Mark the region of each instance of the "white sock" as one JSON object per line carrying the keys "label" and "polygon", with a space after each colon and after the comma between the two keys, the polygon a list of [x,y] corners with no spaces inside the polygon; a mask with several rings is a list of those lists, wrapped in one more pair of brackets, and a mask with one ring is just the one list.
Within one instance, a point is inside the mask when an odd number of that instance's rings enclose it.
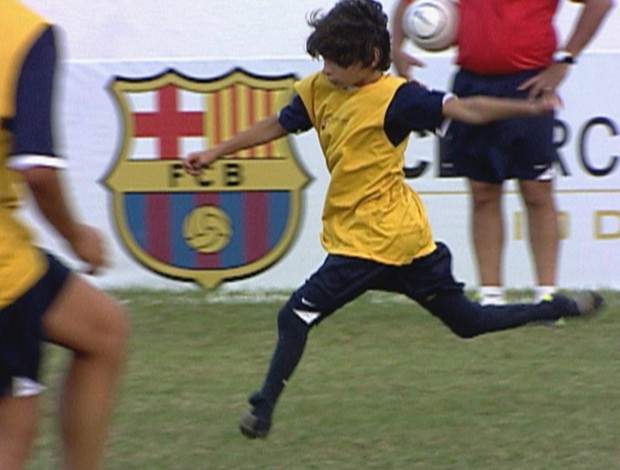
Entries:
{"label": "white sock", "polygon": [[480,286],[479,291],[479,303],[482,305],[504,305],[505,301],[503,293],[503,288],[500,286]]}
{"label": "white sock", "polygon": [[549,296],[553,295],[557,290],[556,286],[550,285],[543,286],[536,286],[534,292],[534,303],[538,303],[544,300],[549,300]]}

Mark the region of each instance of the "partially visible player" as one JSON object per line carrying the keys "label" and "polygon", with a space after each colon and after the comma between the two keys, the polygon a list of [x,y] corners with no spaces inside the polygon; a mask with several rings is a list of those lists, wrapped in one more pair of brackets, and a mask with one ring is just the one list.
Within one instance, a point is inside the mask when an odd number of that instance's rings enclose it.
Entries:
{"label": "partially visible player", "polygon": [[[451,161],[456,173],[469,179],[472,206],[471,229],[478,270],[481,303],[504,303],[502,265],[505,241],[502,205],[503,181],[518,179],[518,188],[526,210],[529,241],[535,272],[535,302],[556,291],[559,242],[559,229],[553,190],[554,171],[553,164],[557,157],[553,142],[554,116],[550,114],[533,119],[516,119],[509,122],[493,123],[483,127],[459,123],[451,128],[442,145],[442,161]],[[517,2],[501,0],[459,0],[458,54],[456,61],[459,69],[454,79],[453,91],[460,96],[483,94],[508,98],[529,99],[545,93],[554,93],[563,81],[580,54],[593,37],[613,5],[613,0],[575,0],[584,5],[564,45],[558,45],[553,20],[560,2],[556,0],[524,0]],[[401,76],[410,77],[410,66],[420,66],[420,61],[403,51],[402,17],[406,7],[412,0],[399,0],[393,14],[393,40],[395,68]]]}
{"label": "partially visible player", "polygon": [[199,175],[201,169],[222,156],[294,133],[315,128],[331,176],[323,211],[322,244],[328,254],[324,262],[290,298],[278,313],[278,341],[262,388],[250,398],[251,410],[242,417],[240,429],[248,438],[265,437],[270,431],[273,411],[286,383],[301,359],[309,331],[341,307],[371,289],[400,293],[419,303],[460,337],[469,338],[489,332],[514,328],[530,322],[593,314],[603,301],[596,293],[586,292],[576,300],[558,295],[543,303],[485,307],[471,301],[463,294],[463,285],[454,280],[451,270],[451,253],[446,245],[434,241],[421,200],[403,179],[404,153],[410,132],[441,129],[451,119],[480,124],[509,117],[547,114],[558,103],[553,95],[530,101],[474,97],[461,99],[442,92],[431,91],[383,72],[390,67],[390,41],[386,17],[379,2],[369,0],[341,0],[326,14],[315,13],[308,21],[313,30],[307,41],[307,51],[313,58],[323,58],[323,70],[295,83],[296,97],[276,116],[271,116],[208,150],[187,155],[183,166],[190,175]]}
{"label": "partially visible player", "polygon": [[77,221],[67,201],[59,170],[64,167],[64,161],[55,155],[51,123],[56,56],[55,29],[42,18],[16,0],[0,0],[0,337],[0,470],[18,470],[25,467],[35,437],[38,418],[38,396],[44,389],[39,380],[42,342],[48,341],[73,352],[61,393],[59,416],[63,450],[63,468],[70,470],[94,470],[99,468],[117,383],[124,361],[128,327],[124,311],[114,300],[68,269],[55,258],[36,247],[28,230],[15,215],[21,185],[29,189],[41,213],[93,274],[106,264],[101,236],[92,228]]}

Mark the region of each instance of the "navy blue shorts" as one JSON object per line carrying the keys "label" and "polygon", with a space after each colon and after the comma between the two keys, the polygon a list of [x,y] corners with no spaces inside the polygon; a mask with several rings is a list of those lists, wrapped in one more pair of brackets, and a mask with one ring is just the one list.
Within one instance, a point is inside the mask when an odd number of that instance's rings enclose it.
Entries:
{"label": "navy blue shorts", "polygon": [[0,310],[0,397],[6,395],[13,386],[22,390],[12,390],[13,395],[21,395],[36,394],[39,386],[38,380],[41,357],[41,344],[43,340],[41,328],[41,319],[52,303],[64,285],[70,271],[53,256],[47,254],[48,268],[44,275],[25,293],[12,304]]}
{"label": "navy blue shorts", "polygon": [[[427,256],[416,259],[408,265],[393,266],[359,258],[329,254],[321,267],[298,289],[293,293],[288,304],[307,324],[314,326],[344,305],[370,290],[377,290],[400,293],[419,303],[426,303],[433,295],[443,292],[463,292],[463,284],[455,281],[452,274],[452,256],[447,246],[438,241],[436,250]],[[313,315],[304,318],[304,312]]]}
{"label": "navy blue shorts", "polygon": [[[441,139],[440,156],[443,167],[453,166],[454,174],[478,181],[498,184],[508,179],[531,180],[540,180],[551,179],[553,175],[552,164],[558,158],[556,149],[553,143],[553,130],[555,118],[552,112],[545,115],[500,121],[484,125],[470,125],[456,121],[452,122],[445,137]],[[461,69],[455,76],[453,90],[457,96],[462,97],[477,95],[525,99],[528,91],[518,91],[517,87],[529,78],[540,71],[536,70],[504,75],[480,75],[471,73]]]}

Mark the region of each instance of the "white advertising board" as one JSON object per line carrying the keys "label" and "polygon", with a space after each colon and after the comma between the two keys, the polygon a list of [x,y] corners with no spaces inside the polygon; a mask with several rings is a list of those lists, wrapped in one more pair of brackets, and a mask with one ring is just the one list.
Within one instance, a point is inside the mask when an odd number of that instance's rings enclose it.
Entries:
{"label": "white advertising board", "polygon": [[[106,182],[122,151],[129,151],[136,158],[156,159],[159,136],[134,140],[127,148],[127,121],[123,113],[156,112],[161,104],[142,87],[123,107],[113,91],[115,83],[121,80],[141,85],[168,71],[200,84],[193,93],[178,94],[177,111],[202,111],[212,115],[216,110],[199,96],[205,86],[217,89],[218,80],[237,68],[250,76],[273,78],[306,75],[319,69],[320,63],[306,59],[264,58],[255,60],[240,59],[218,60],[110,60],[66,61],[61,69],[58,111],[59,149],[69,159],[69,169],[66,175],[75,205],[85,221],[101,229],[107,235],[112,262],[110,270],[93,281],[103,287],[189,287],[197,284],[175,280],[150,268],[128,247],[119,223],[114,193]],[[620,259],[620,87],[605,85],[620,72],[620,53],[586,53],[562,86],[563,109],[558,113],[557,140],[562,163],[556,183],[556,194],[563,227],[559,284],[564,287],[620,287],[620,271],[616,267]],[[254,273],[236,273],[242,279],[223,283],[229,288],[295,288],[323,261],[324,253],[319,243],[320,216],[328,175],[313,131],[299,136],[290,136],[285,144],[308,180],[299,191],[299,211],[288,212],[298,220],[289,227],[290,242]],[[435,238],[447,242],[454,254],[454,270],[457,277],[472,287],[476,283],[474,263],[469,238],[468,194],[464,180],[440,176],[435,137],[412,138],[406,156],[407,171],[418,175],[407,180],[421,194],[434,230]],[[511,183],[506,186],[505,206],[507,242],[505,270],[506,284],[512,288],[532,285],[532,273],[526,241],[525,225],[519,200]],[[427,65],[416,76],[429,87],[445,89],[453,72],[450,57],[440,55],[426,58]],[[208,144],[211,131],[178,140],[176,157]],[[39,237],[43,245],[61,253],[72,264],[79,266],[49,232],[40,229]],[[227,100],[219,116],[212,116],[214,121],[228,119],[240,106]],[[169,178],[158,190],[165,192],[177,183]],[[144,174],[133,174],[134,181],[151,178],[147,169]],[[255,85],[242,83],[249,90]],[[37,217],[28,212],[26,218]]]}

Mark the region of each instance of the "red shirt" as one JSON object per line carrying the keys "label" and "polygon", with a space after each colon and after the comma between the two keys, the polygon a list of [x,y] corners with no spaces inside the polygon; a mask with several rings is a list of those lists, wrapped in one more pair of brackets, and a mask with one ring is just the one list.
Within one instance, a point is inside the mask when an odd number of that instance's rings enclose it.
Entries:
{"label": "red shirt", "polygon": [[[558,46],[553,20],[560,0],[458,0],[460,7],[459,30],[457,36],[458,49],[457,64],[470,72],[484,74],[504,74],[546,67],[551,63],[553,54]],[[407,3],[411,3],[415,0],[403,0]],[[582,3],[586,0],[571,0]]]}
{"label": "red shirt", "polygon": [[556,33],[552,22],[558,5],[558,0],[460,0],[460,9],[459,30],[457,35],[458,47],[457,64],[468,71],[484,74],[504,74],[546,67],[551,63],[553,54],[557,46]]}

